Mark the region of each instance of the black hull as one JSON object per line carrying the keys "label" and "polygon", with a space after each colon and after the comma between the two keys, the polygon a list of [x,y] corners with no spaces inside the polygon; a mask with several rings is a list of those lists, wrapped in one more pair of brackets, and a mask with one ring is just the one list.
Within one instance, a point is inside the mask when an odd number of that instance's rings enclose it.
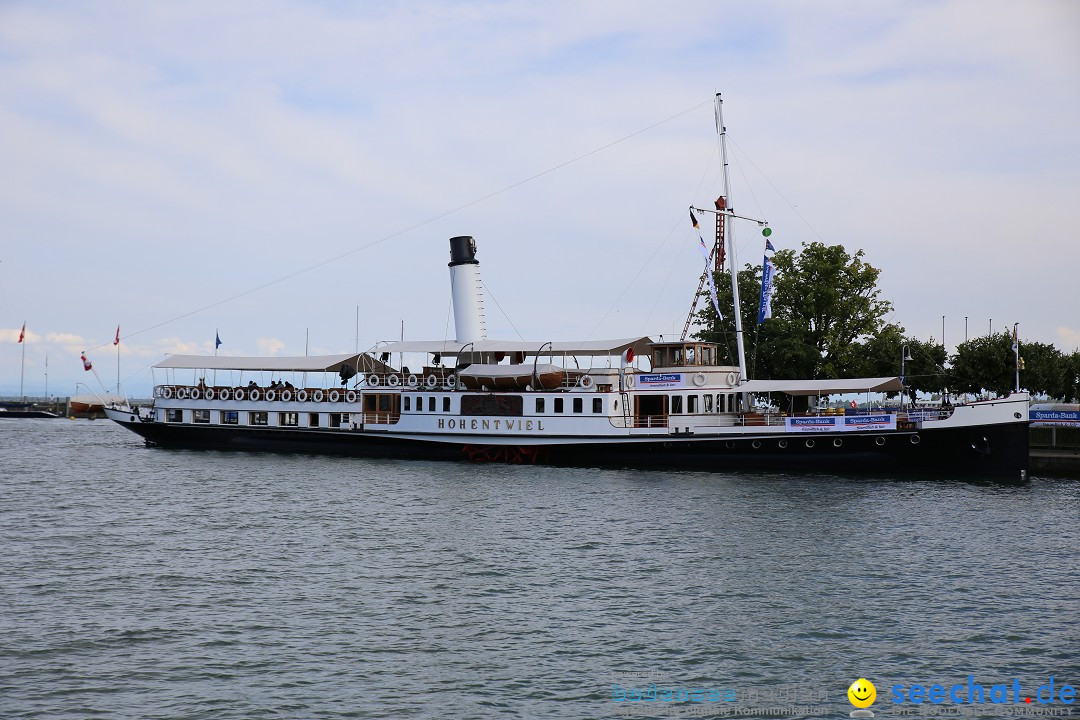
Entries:
{"label": "black hull", "polygon": [[1028,467],[1028,425],[1021,423],[925,430],[917,432],[788,434],[783,436],[731,437],[702,439],[684,435],[655,440],[628,439],[614,440],[563,438],[558,444],[534,445],[483,444],[484,438],[474,436],[472,444],[451,438],[414,439],[389,437],[377,432],[205,426],[129,421],[113,417],[120,424],[145,438],[150,445],[175,448],[291,452],[414,459],[534,463],[588,467],[681,468],[713,471],[744,469],[833,472],[884,475],[908,473],[1020,478]]}

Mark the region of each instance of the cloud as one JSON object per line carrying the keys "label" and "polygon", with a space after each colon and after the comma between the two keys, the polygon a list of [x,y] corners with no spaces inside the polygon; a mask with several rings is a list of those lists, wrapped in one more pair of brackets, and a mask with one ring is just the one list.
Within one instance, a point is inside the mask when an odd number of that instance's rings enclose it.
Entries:
{"label": "cloud", "polygon": [[1080,330],[1072,329],[1065,326],[1058,326],[1056,329],[1056,344],[1059,349],[1067,353],[1080,349]]}
{"label": "cloud", "polygon": [[277,338],[263,338],[261,337],[256,340],[261,354],[271,356],[276,355],[279,351],[285,347],[285,343]]}
{"label": "cloud", "polygon": [[[6,329],[0,329],[0,343],[5,343],[18,344],[20,335],[23,331],[21,326],[17,328]],[[41,336],[28,329],[26,329],[23,342],[29,344],[35,344],[41,342]]]}

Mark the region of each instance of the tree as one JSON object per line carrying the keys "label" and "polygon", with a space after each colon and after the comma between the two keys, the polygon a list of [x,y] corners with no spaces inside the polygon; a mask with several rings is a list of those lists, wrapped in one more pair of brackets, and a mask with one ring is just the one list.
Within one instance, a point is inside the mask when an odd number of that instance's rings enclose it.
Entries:
{"label": "tree", "polygon": [[[952,361],[951,377],[960,390],[967,392],[979,392],[985,389],[1003,395],[1016,388],[1016,356],[1012,348],[1012,335],[1005,332],[996,335],[979,337],[959,345]],[[1075,372],[1071,384],[1069,377],[1072,361],[1052,345],[1036,342],[1020,341],[1020,353],[1024,366],[1020,373],[1020,386],[1034,394],[1043,394],[1055,397],[1071,397],[1075,392]]]}
{"label": "tree", "polygon": [[[902,333],[904,329],[886,325],[884,317],[893,310],[891,304],[881,298],[877,282],[880,271],[864,261],[862,249],[850,256],[843,247],[814,242],[803,244],[801,251],[780,250],[773,257],[776,272],[771,319],[757,327],[756,318],[760,292],[761,267],[747,266],[738,278],[748,359],[753,377],[780,379],[811,378],[836,378],[861,374],[865,366],[866,342],[891,327]],[[736,365],[734,321],[728,314],[718,323],[714,310],[708,306],[697,317],[703,328],[695,337],[726,346],[725,362]],[[722,309],[732,307],[730,275],[721,272],[716,279]]]}

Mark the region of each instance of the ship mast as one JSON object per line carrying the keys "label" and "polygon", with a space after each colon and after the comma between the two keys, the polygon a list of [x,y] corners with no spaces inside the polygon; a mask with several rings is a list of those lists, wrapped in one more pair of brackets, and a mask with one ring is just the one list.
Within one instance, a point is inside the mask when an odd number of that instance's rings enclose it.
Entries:
{"label": "ship mast", "polygon": [[[724,219],[727,224],[728,251],[734,307],[734,317],[739,368],[739,377],[740,381],[747,379],[744,340],[738,282],[738,269],[737,252],[733,218],[730,214],[725,214]],[[723,123],[721,93],[716,93],[716,125],[719,137],[723,177],[723,196],[726,201],[726,207],[727,213],[734,213],[729,186],[729,174],[726,144],[726,128]]]}

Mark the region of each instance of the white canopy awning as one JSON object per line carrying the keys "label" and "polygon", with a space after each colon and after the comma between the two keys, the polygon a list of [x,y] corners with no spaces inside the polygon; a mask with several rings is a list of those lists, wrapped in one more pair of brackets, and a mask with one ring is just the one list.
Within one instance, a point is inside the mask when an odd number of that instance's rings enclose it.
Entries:
{"label": "white canopy awning", "polygon": [[372,363],[382,366],[365,354],[350,353],[337,355],[288,357],[252,357],[185,355],[173,355],[154,365],[155,368],[207,370],[234,370],[284,372],[294,371],[301,372],[338,372],[343,367],[349,367],[363,371],[370,370]]}
{"label": "white canopy awning", "polygon": [[545,355],[596,356],[621,355],[627,348],[633,348],[635,354],[644,355],[648,353],[651,339],[647,337],[607,340],[554,342],[534,341],[481,340],[471,343],[460,343],[454,340],[446,341],[406,341],[392,343],[377,347],[374,352],[407,353],[425,353],[452,356],[500,352],[507,354],[516,353],[523,353],[527,356]]}
{"label": "white canopy awning", "polygon": [[879,377],[877,378],[852,378],[829,380],[750,380],[737,387],[737,391],[761,394],[768,393],[782,393],[790,395],[811,396],[847,393],[880,392],[895,393],[904,389],[899,377]]}

